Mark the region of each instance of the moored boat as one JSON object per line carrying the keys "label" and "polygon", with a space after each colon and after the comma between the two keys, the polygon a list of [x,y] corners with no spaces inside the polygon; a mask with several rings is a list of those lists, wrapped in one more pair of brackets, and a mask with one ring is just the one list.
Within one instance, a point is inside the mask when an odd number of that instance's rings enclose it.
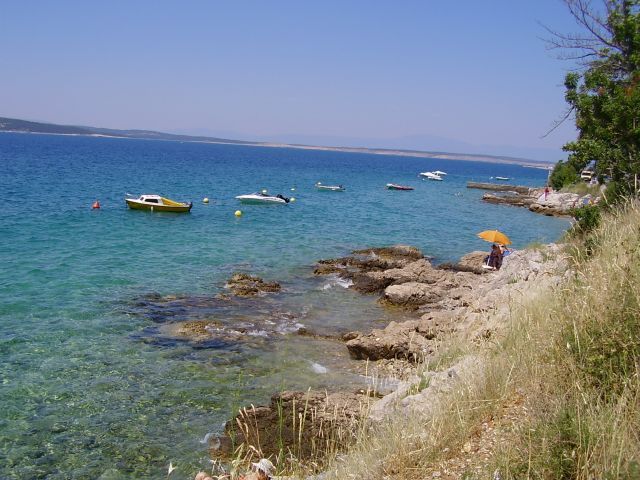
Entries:
{"label": "moored boat", "polygon": [[409,186],[402,185],[391,183],[386,183],[386,188],[390,190],[403,190],[405,191],[414,190],[414,188]]}
{"label": "moored boat", "polygon": [[325,185],[319,182],[315,184],[316,189],[317,189],[321,191],[341,191],[339,192],[345,191],[345,187],[342,185]]}
{"label": "moored boat", "polygon": [[447,174],[447,173],[442,171],[436,170],[437,171],[433,171],[432,173],[440,176],[446,176]]}
{"label": "moored boat", "polygon": [[511,179],[509,177],[497,176],[494,178],[497,180],[506,181]]}
{"label": "moored boat", "polygon": [[442,181],[443,180],[442,177],[434,172],[421,172],[419,175],[424,177],[430,180],[438,181]]}
{"label": "moored boat", "polygon": [[154,194],[144,194],[136,198],[124,198],[129,208],[139,210],[160,211],[164,212],[185,213],[190,212],[193,203],[179,202]]}
{"label": "moored boat", "polygon": [[274,196],[261,192],[256,192],[256,193],[241,195],[234,197],[242,203],[247,204],[285,204],[289,203],[290,199],[279,194]]}

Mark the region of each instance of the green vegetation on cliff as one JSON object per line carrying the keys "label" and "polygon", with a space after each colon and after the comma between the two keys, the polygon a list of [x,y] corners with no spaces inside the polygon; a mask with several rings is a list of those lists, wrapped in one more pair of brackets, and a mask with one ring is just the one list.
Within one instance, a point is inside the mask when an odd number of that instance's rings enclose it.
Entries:
{"label": "green vegetation on cliff", "polygon": [[577,175],[591,160],[596,162],[596,174],[601,180],[606,176],[612,180],[608,195],[610,200],[637,192],[638,186],[638,176],[640,172],[640,2],[636,0],[621,0],[603,1],[600,11],[584,0],[565,0],[578,25],[582,28],[582,33],[566,35],[553,32],[552,46],[571,52],[567,57],[581,60],[584,70],[567,74],[565,80],[565,97],[569,107],[569,114],[573,113],[579,134],[577,139],[565,145],[564,149],[570,153],[568,160],[557,164],[551,176],[551,182],[555,189],[574,182]]}

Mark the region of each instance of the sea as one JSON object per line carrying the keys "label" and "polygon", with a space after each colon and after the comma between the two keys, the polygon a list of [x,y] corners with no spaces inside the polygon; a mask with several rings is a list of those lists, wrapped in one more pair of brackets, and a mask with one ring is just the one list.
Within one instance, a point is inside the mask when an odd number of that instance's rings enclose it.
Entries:
{"label": "sea", "polygon": [[[172,464],[171,479],[192,478],[199,469],[208,468],[207,435],[218,435],[241,406],[267,404],[272,394],[282,390],[358,388],[370,381],[362,372],[362,364],[350,359],[343,343],[321,337],[380,327],[404,314],[379,306],[375,297],[358,294],[339,278],[313,276],[314,264],[321,259],[343,256],[355,249],[396,244],[416,245],[436,263],[450,262],[471,251],[490,249],[476,234],[485,229],[499,229],[511,237],[514,249],[557,240],[569,226],[568,220],[532,214],[527,209],[482,203],[483,191],[465,188],[468,181],[494,181],[496,176],[510,177],[509,183],[536,186],[545,184],[548,171],[518,165],[287,148],[91,137],[1,133],[0,148],[0,479],[165,479]],[[282,292],[248,299],[227,298],[226,280],[235,272],[243,272],[281,283]],[[125,195],[152,193],[195,203],[189,215],[128,210]],[[287,206],[240,205],[234,196],[263,190],[293,198]],[[205,320],[215,326],[206,339],[195,340],[175,335],[175,327],[192,320]],[[442,183],[420,179],[419,171],[447,171]],[[316,182],[345,185],[345,192],[317,191]],[[390,182],[413,186],[414,191],[391,191],[384,188]],[[321,335],[298,335],[301,328]],[[102,208],[91,209],[97,199]]]}

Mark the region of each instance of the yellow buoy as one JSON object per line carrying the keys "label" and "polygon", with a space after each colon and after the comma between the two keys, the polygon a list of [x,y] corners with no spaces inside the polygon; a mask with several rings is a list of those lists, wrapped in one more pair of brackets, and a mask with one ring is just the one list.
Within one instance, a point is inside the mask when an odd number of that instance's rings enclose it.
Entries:
{"label": "yellow buoy", "polygon": [[236,210],[238,211],[235,211],[234,215],[237,217],[243,216],[242,215],[242,211],[240,210]]}
{"label": "yellow buoy", "polygon": [[295,202],[296,200],[296,198],[295,197],[291,197],[289,200],[291,201],[289,202]]}
{"label": "yellow buoy", "polygon": [[207,204],[208,202],[209,204],[209,198],[206,197],[203,199],[203,203]]}

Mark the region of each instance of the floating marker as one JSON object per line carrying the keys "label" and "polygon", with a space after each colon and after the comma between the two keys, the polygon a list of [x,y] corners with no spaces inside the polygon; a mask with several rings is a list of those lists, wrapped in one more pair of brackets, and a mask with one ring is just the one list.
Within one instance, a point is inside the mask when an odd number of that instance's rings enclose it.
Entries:
{"label": "floating marker", "polygon": [[291,202],[295,202],[296,200],[296,198],[294,197],[292,197],[288,200]]}
{"label": "floating marker", "polygon": [[297,189],[294,187],[293,187],[289,190],[294,191]]}
{"label": "floating marker", "polygon": [[267,189],[262,189],[262,191],[261,192],[266,195],[267,193]]}
{"label": "floating marker", "polygon": [[207,204],[209,203],[209,199],[210,198],[206,197],[203,199],[203,203]]}
{"label": "floating marker", "polygon": [[93,209],[99,209],[101,208],[100,204],[98,200],[97,200],[93,203],[92,208]]}
{"label": "floating marker", "polygon": [[241,210],[236,210],[238,211],[235,211],[234,215],[237,217],[241,217],[243,213],[242,212]]}

